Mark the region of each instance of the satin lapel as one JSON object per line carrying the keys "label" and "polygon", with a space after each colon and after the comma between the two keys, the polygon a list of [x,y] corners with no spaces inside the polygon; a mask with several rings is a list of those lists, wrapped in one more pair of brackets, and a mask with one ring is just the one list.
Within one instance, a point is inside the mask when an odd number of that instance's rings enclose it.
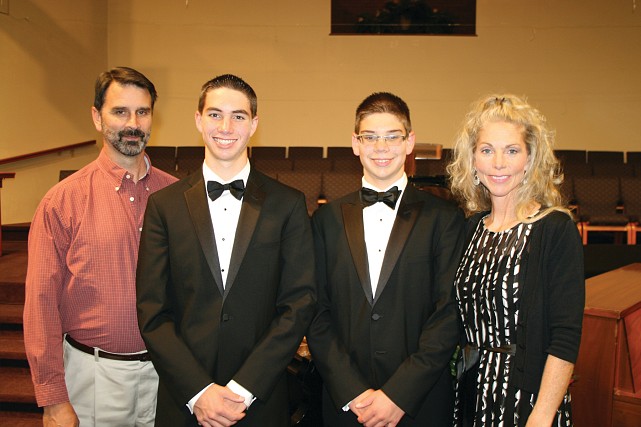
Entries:
{"label": "satin lapel", "polygon": [[384,257],[376,293],[374,300],[374,305],[388,282],[390,277],[409,238],[409,235],[417,219],[423,205],[424,201],[416,199],[415,194],[416,190],[408,184],[406,188],[406,193],[401,199],[399,208],[397,214],[390,236]]}
{"label": "satin lapel", "polygon": [[361,285],[369,303],[373,305],[373,298],[369,272],[368,261],[364,235],[364,229],[362,211],[362,207],[359,201],[350,203],[348,202],[341,205],[345,232],[354,264],[361,283]]}
{"label": "satin lapel", "polygon": [[262,180],[255,172],[250,172],[245,193],[244,195],[233,247],[224,295],[225,297],[233,285],[238,272],[244,258],[257,224],[261,209],[266,195],[262,189]]}
{"label": "satin lapel", "polygon": [[187,190],[184,194],[190,216],[195,228],[201,247],[220,293],[223,295],[224,290],[223,285],[213,227],[209,210],[205,188],[204,180],[201,173],[198,178],[195,178],[192,187]]}

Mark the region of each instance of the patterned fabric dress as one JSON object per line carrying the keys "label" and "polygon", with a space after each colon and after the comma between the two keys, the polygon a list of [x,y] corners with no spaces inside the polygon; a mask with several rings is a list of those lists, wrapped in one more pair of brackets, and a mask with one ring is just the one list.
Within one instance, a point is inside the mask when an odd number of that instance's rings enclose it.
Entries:
{"label": "patterned fabric dress", "polygon": [[[480,348],[480,358],[476,367],[467,372],[463,380],[457,385],[454,426],[524,426],[536,400],[536,395],[507,386],[513,356],[507,353],[487,350],[516,343],[516,329],[523,276],[522,271],[522,261],[526,262],[527,245],[533,224],[519,224],[509,230],[494,232],[487,230],[481,220],[465,253],[456,275],[456,293],[459,310],[462,317],[468,342]],[[570,397],[567,393],[552,426],[571,426]]]}

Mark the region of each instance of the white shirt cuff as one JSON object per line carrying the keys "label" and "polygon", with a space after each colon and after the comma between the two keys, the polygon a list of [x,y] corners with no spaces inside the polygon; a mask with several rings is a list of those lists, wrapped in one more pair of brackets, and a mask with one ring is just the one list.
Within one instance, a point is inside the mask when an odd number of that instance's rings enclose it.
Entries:
{"label": "white shirt cuff", "polygon": [[244,398],[244,402],[247,408],[248,409],[253,402],[254,402],[255,398],[252,393],[236,382],[236,381],[232,380],[226,385],[230,390]]}
{"label": "white shirt cuff", "polygon": [[208,388],[214,384],[215,383],[211,383],[192,398],[186,405],[192,414],[193,414],[193,409],[195,404],[200,397]]}
{"label": "white shirt cuff", "polygon": [[351,411],[350,410],[350,406],[349,408],[350,404],[354,401],[353,400],[349,402],[344,406],[343,406],[342,410],[345,412]]}

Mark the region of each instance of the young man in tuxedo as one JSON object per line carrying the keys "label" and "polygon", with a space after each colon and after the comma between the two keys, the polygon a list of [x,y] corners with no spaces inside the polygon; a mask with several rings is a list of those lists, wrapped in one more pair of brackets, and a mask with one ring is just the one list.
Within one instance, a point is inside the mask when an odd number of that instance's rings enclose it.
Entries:
{"label": "young man in tuxedo", "polygon": [[458,339],[457,317],[453,291],[453,281],[462,248],[463,216],[459,209],[445,201],[415,188],[410,184],[404,171],[405,157],[412,152],[415,141],[408,107],[402,99],[390,93],[373,93],[357,107],[352,147],[364,167],[363,188],[321,207],[313,216],[312,223],[316,253],[318,293],[318,308],[307,337],[313,359],[324,381],[323,414],[325,426],[451,426],[453,404],[453,392],[449,364]]}
{"label": "young man in tuxedo", "polygon": [[233,75],[221,75],[203,84],[195,120],[205,145],[205,161],[201,170],[150,198],[142,235],[137,275],[137,298],[140,329],[160,378],[156,426],[163,426],[274,426],[289,426],[286,368],[297,348],[313,315],[315,300],[313,243],[304,194],[283,185],[254,169],[247,159],[247,144],[258,126],[256,93],[246,82]]}

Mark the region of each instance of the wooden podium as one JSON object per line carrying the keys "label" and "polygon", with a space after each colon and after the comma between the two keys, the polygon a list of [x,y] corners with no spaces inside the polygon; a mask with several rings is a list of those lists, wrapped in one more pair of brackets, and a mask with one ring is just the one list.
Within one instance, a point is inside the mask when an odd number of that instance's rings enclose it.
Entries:
{"label": "wooden podium", "polygon": [[575,371],[576,381],[571,385],[573,421],[576,427],[641,427],[641,264],[636,263],[591,278],[586,280],[586,306],[584,312],[582,341]]}

